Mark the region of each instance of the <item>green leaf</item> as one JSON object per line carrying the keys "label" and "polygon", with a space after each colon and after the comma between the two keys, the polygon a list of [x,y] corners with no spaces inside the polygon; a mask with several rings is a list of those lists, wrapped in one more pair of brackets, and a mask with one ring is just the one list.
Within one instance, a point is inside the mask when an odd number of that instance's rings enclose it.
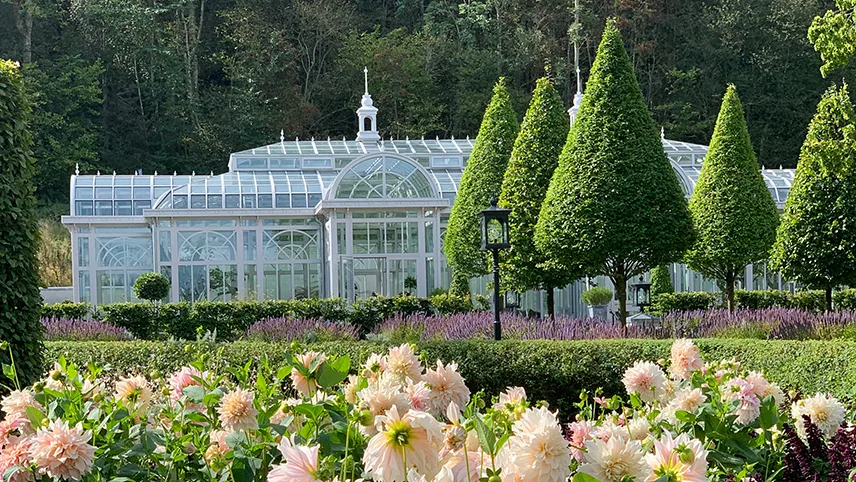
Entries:
{"label": "green leaf", "polygon": [[572,477],[572,482],[602,482],[596,478],[584,473],[579,472]]}
{"label": "green leaf", "polygon": [[480,445],[485,452],[491,455],[496,455],[496,437],[492,429],[487,426],[482,419],[480,415],[475,418],[475,427]]}
{"label": "green leaf", "polygon": [[320,369],[316,378],[318,385],[324,388],[329,388],[337,385],[347,378],[350,368],[350,358],[347,356],[342,356],[331,362],[327,361],[321,365]]}
{"label": "green leaf", "polygon": [[[772,397],[768,397],[760,407],[760,412],[759,421],[762,428],[768,430],[773,427],[777,426],[779,420],[775,401]],[[771,401],[772,399],[772,403],[768,403]]]}
{"label": "green leaf", "polygon": [[206,391],[203,387],[196,385],[192,385],[185,387],[182,391],[186,396],[195,402],[199,403],[203,401],[206,395]]}
{"label": "green leaf", "polygon": [[34,428],[38,428],[42,427],[42,424],[45,417],[42,411],[32,406],[27,406],[26,411],[27,417]]}

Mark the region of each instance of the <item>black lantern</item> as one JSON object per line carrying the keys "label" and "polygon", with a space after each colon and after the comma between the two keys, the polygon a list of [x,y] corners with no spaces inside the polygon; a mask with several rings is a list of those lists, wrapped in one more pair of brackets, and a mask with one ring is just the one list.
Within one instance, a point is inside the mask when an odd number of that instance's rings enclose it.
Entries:
{"label": "black lantern", "polygon": [[498,207],[496,198],[492,198],[490,207],[482,211],[478,214],[481,226],[481,250],[489,250],[506,249],[510,248],[509,235],[509,218],[510,210]]}
{"label": "black lantern", "polygon": [[644,308],[651,305],[650,294],[651,282],[644,282],[644,277],[640,275],[639,280],[637,283],[631,285],[634,290],[634,298],[635,304],[639,307],[641,312],[644,312]]}
{"label": "black lantern", "polygon": [[493,197],[489,207],[479,213],[481,229],[481,250],[491,250],[493,257],[494,287],[494,340],[501,340],[500,301],[499,250],[510,248],[509,233],[509,216],[510,210],[497,207],[497,199]]}
{"label": "black lantern", "polygon": [[520,294],[513,290],[507,290],[505,293],[505,305],[506,309],[513,311],[520,307]]}

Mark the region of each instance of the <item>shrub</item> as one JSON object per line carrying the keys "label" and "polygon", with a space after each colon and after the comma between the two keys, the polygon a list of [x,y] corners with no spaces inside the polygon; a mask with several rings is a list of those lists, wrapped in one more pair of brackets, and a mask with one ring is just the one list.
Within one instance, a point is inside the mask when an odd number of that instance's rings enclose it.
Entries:
{"label": "shrub", "polygon": [[856,310],[856,289],[851,288],[834,292],[833,299],[834,306],[836,310]]}
{"label": "shrub", "polygon": [[743,290],[737,290],[735,293],[736,305],[738,309],[757,309],[777,307],[782,307],[786,308],[793,306],[793,296],[789,291],[773,290],[757,290],[753,291]]}
{"label": "shrub", "polygon": [[601,306],[606,305],[613,300],[613,291],[605,287],[595,286],[584,292],[580,295],[583,301],[590,306]]}
{"label": "shrub", "polygon": [[361,334],[365,334],[371,332],[382,320],[391,316],[394,314],[394,303],[392,299],[381,296],[374,296],[367,298],[357,300],[354,304],[350,319],[351,324],[358,328]]}
{"label": "shrub", "polygon": [[434,309],[441,315],[448,315],[460,313],[465,313],[473,311],[474,307],[470,296],[460,296],[445,292],[441,292],[430,297],[430,302]]}
{"label": "shrub", "polygon": [[43,318],[59,318],[82,319],[87,317],[90,313],[90,308],[88,304],[84,303],[77,303],[69,301],[65,301],[51,305],[42,305],[41,316]]}
{"label": "shrub", "polygon": [[825,310],[826,306],[825,295],[824,291],[820,290],[810,290],[806,291],[800,291],[795,293],[793,297],[793,306],[795,307],[817,312]]}
{"label": "shrub", "polygon": [[[35,213],[36,202],[33,193],[34,162],[31,149],[32,142],[28,126],[31,105],[25,94],[20,68],[16,62],[0,59],[0,224],[2,231],[0,238],[0,340],[10,343],[19,371],[20,382],[25,385],[41,376],[42,326],[39,320],[42,305],[37,267],[38,229]],[[0,352],[0,364],[10,364],[9,351]],[[14,384],[0,374],[0,383],[7,386]]]}
{"label": "shrub", "polygon": [[134,283],[133,287],[135,295],[138,299],[144,300],[152,302],[163,300],[169,296],[170,282],[162,273],[151,272],[145,273],[139,276]]}
{"label": "shrub", "polygon": [[114,326],[124,328],[131,332],[134,337],[142,339],[155,339],[161,337],[164,332],[165,325],[159,323],[163,320],[159,317],[154,317],[153,305],[142,303],[117,303],[115,304],[105,305],[100,308],[104,311],[104,322]]}
{"label": "shrub", "polygon": [[[624,370],[636,360],[655,360],[669,357],[671,341],[663,340],[529,341],[433,341],[416,343],[426,360],[456,361],[471,391],[484,390],[488,393],[498,393],[510,386],[525,386],[532,400],[548,400],[552,411],[559,408],[567,417],[576,412],[572,409],[582,389],[593,391],[601,386],[606,394],[623,394],[624,390],[621,380]],[[736,359],[746,367],[764,373],[769,380],[779,383],[784,390],[792,389],[807,393],[827,392],[846,399],[856,384],[856,341],[805,341],[759,340],[749,344],[742,340],[701,339],[695,341],[707,360]],[[155,369],[167,374],[188,363],[194,355],[185,353],[182,343],[136,341],[132,342],[46,342],[46,360],[55,360],[62,356],[82,367],[91,361],[98,366],[111,365],[117,373],[148,373]],[[223,365],[242,366],[249,361],[256,369],[264,356],[272,367],[282,362],[289,347],[286,343],[234,342],[205,348],[212,353],[218,352]],[[332,355],[350,355],[353,367],[359,365],[372,353],[381,353],[388,347],[388,343],[343,341],[311,344],[308,348]]]}
{"label": "shrub", "polygon": [[662,314],[677,310],[683,311],[702,310],[706,310],[712,308],[715,302],[714,295],[706,292],[681,292],[677,293],[662,293],[654,298],[652,308],[654,312]]}
{"label": "shrub", "polygon": [[653,268],[650,275],[651,287],[651,296],[655,296],[664,293],[674,293],[674,286],[672,282],[669,264],[664,264]]}
{"label": "shrub", "polygon": [[44,335],[45,340],[56,341],[113,341],[128,340],[132,339],[131,333],[126,329],[114,326],[98,321],[65,318],[59,317],[54,317],[50,318],[42,318],[41,322],[45,330]]}

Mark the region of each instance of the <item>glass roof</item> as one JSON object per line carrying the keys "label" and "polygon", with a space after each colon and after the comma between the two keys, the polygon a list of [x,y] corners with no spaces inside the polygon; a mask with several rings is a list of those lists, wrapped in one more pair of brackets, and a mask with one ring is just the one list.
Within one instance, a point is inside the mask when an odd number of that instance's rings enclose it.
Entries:
{"label": "glass roof", "polygon": [[[377,186],[382,186],[386,197],[434,197],[436,188],[441,197],[454,202],[461,180],[464,162],[472,150],[473,140],[468,139],[420,139],[388,140],[367,144],[347,140],[305,141],[285,141],[232,154],[232,160],[244,163],[237,169],[230,162],[230,172],[219,175],[80,175],[72,176],[72,216],[141,216],[145,209],[223,209],[313,208],[321,201],[343,168],[350,169],[354,176],[343,178],[337,197],[350,199],[369,198],[378,193]],[[687,195],[691,194],[699,175],[708,146],[662,139],[664,150],[670,158]],[[790,189],[794,174],[794,169],[761,169],[773,198],[781,208]],[[362,160],[359,165],[349,165],[356,158],[380,152],[395,153],[409,158],[416,162],[406,162],[391,156],[377,156]],[[377,184],[377,175],[394,177]],[[460,160],[456,164],[447,161],[456,157]],[[425,179],[421,172],[427,172],[431,179]],[[380,166],[391,161],[394,165]]]}
{"label": "glass roof", "polygon": [[473,149],[473,142],[470,138],[462,139],[394,139],[381,140],[377,143],[362,143],[355,140],[328,140],[285,141],[233,153],[232,156],[311,156],[328,154],[345,156],[352,155],[360,155],[378,152],[390,152],[404,154],[445,154],[449,153],[468,154]]}
{"label": "glass roof", "polygon": [[[783,206],[793,182],[795,169],[769,169],[763,168],[761,172],[767,186],[774,200],[780,208]],[[690,184],[685,187],[685,192],[691,193],[694,189],[699,177],[701,170],[701,166],[694,166],[681,166],[681,172],[683,176],[678,175],[682,182]]]}
{"label": "glass roof", "polygon": [[418,167],[417,163],[390,156],[379,156],[362,160],[347,168],[337,186],[335,195],[336,199],[391,199],[406,198],[410,199],[427,198],[432,198],[436,196],[435,190],[431,180]]}

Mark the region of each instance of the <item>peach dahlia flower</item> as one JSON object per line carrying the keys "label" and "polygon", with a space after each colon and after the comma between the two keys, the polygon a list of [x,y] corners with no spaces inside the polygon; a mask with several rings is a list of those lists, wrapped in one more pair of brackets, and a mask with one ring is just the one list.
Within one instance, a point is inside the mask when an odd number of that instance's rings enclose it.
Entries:
{"label": "peach dahlia flower", "polygon": [[32,463],[37,466],[37,472],[42,475],[63,480],[80,480],[91,468],[96,447],[88,443],[92,437],[91,431],[83,431],[82,423],[71,428],[66,421],[55,420],[50,422],[46,428],[40,428],[30,441],[29,454]]}
{"label": "peach dahlia flower", "polygon": [[246,391],[240,388],[237,388],[223,396],[217,409],[219,415],[219,419],[224,428],[229,431],[252,430],[258,429],[258,423],[257,419],[258,411],[254,406],[254,393],[250,391]]}
{"label": "peach dahlia flower", "polygon": [[397,407],[393,406],[385,415],[377,417],[381,431],[370,439],[363,457],[363,461],[367,472],[372,474],[372,479],[378,482],[401,482],[409,470],[414,469],[420,474],[433,478],[440,470],[439,452],[440,446],[443,442],[442,428],[438,421],[428,413],[412,410],[401,415]]}

